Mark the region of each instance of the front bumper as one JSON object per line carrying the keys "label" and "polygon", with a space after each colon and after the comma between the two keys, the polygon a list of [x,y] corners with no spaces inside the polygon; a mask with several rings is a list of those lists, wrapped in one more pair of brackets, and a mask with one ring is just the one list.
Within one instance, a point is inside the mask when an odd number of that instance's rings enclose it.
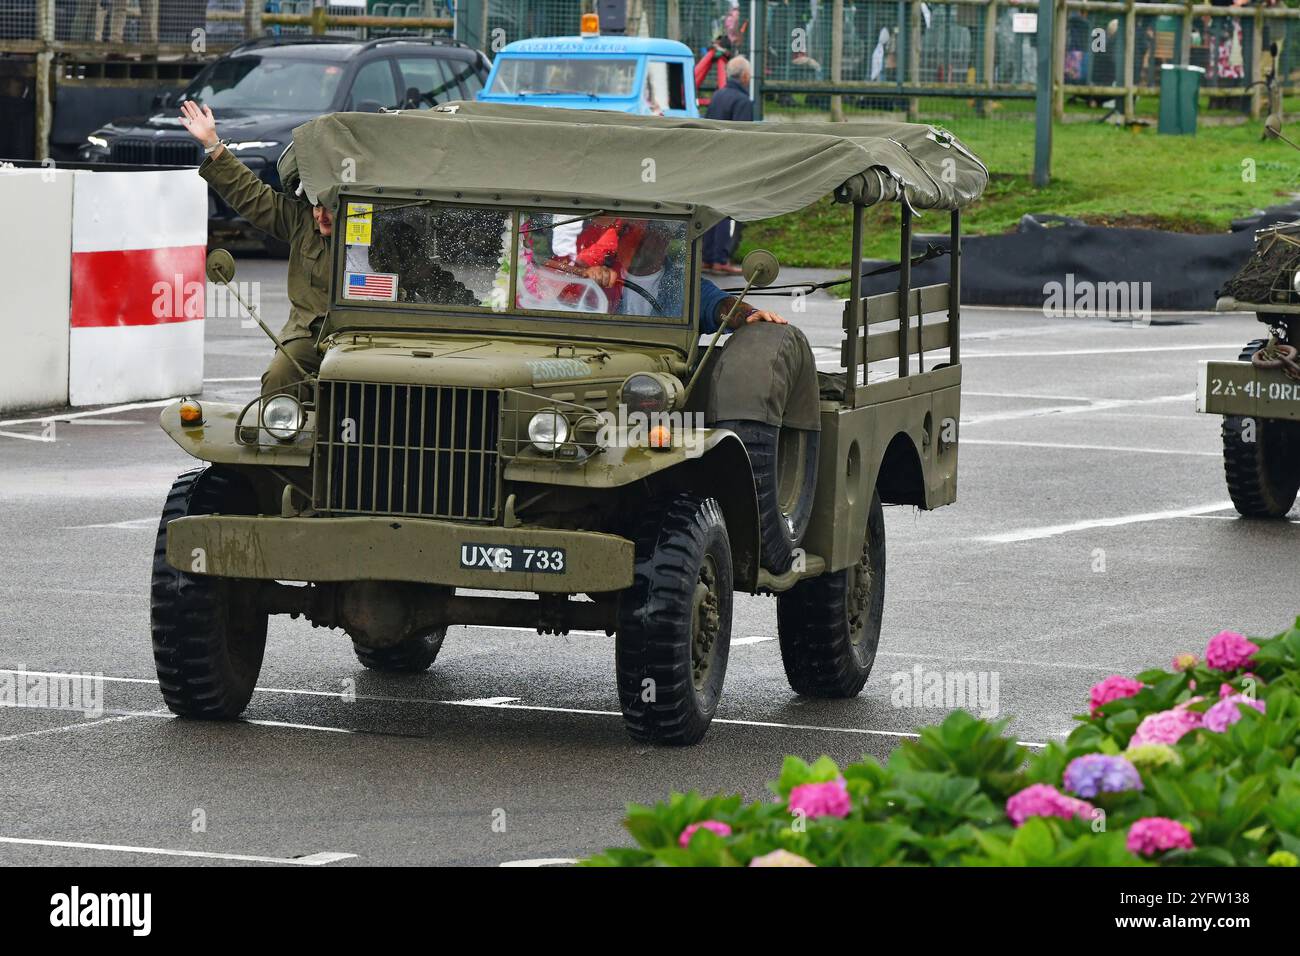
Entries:
{"label": "front bumper", "polygon": [[[412,582],[478,589],[577,594],[624,590],[632,584],[633,542],[614,535],[591,532],[473,525],[427,519],[365,516],[325,518],[211,515],[176,518],[167,527],[167,560],[175,568],[217,576],[286,581],[331,582],[367,580]],[[563,572],[502,571],[462,567],[461,546],[489,548],[511,546],[534,549],[565,549]]]}
{"label": "front bumper", "polygon": [[1300,421],[1300,382],[1293,381],[1280,369],[1259,369],[1249,362],[1233,361],[1208,361],[1201,363],[1197,389],[1196,410],[1201,413]]}

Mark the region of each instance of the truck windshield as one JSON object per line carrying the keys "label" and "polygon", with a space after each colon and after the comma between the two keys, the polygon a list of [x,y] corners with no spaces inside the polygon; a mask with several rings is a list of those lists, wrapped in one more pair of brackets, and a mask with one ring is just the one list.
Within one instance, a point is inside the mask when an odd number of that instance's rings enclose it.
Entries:
{"label": "truck windshield", "polygon": [[518,314],[582,313],[650,319],[683,319],[690,248],[685,221],[616,216],[411,203],[378,204],[346,201],[343,235],[346,251],[336,299],[345,305],[404,303]]}
{"label": "truck windshield", "polygon": [[638,61],[631,59],[590,58],[558,58],[503,58],[498,60],[497,70],[488,93],[514,95],[574,95],[598,97],[626,97],[633,93]]}

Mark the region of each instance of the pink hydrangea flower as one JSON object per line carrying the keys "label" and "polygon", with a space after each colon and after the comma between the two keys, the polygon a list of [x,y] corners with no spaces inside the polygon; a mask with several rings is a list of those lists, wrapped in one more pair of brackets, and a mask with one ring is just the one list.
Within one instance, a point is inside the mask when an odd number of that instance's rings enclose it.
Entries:
{"label": "pink hydrangea flower", "polygon": [[732,830],[729,825],[720,821],[708,820],[688,825],[682,832],[679,838],[679,845],[684,848],[688,847],[694,833],[701,829],[706,829],[716,834],[720,837],[726,837],[732,835]]}
{"label": "pink hydrangea flower", "polygon": [[1130,748],[1152,743],[1165,744],[1174,744],[1186,734],[1200,726],[1202,722],[1201,714],[1182,708],[1173,709],[1148,715],[1139,725],[1129,743]]}
{"label": "pink hydrangea flower", "polygon": [[748,866],[753,867],[815,867],[813,863],[799,855],[783,849],[776,849],[766,854],[752,858]]}
{"label": "pink hydrangea flower", "polygon": [[1209,730],[1218,733],[1224,732],[1228,727],[1241,719],[1239,704],[1247,705],[1262,713],[1266,713],[1265,702],[1238,693],[1221,700],[1210,708],[1204,715],[1203,726]]}
{"label": "pink hydrangea flower", "polygon": [[1259,650],[1259,646],[1247,639],[1244,635],[1229,631],[1223,631],[1210,640],[1206,648],[1205,657],[1207,666],[1217,670],[1229,672],[1238,670],[1252,663],[1251,656]]}
{"label": "pink hydrangea flower", "polygon": [[852,809],[851,801],[843,777],[832,781],[803,784],[793,787],[789,795],[788,808],[791,813],[801,813],[807,817],[813,819],[823,816],[847,817]]}
{"label": "pink hydrangea flower", "polygon": [[1149,856],[1172,849],[1193,849],[1194,845],[1190,831],[1180,823],[1172,819],[1160,817],[1149,817],[1136,820],[1130,828],[1126,843],[1127,850],[1135,854]]}
{"label": "pink hydrangea flower", "polygon": [[1184,672],[1192,669],[1197,665],[1198,660],[1195,654],[1188,652],[1183,652],[1174,657],[1172,663],[1173,670],[1180,672]]}
{"label": "pink hydrangea flower", "polygon": [[1087,801],[1067,796],[1049,784],[1034,784],[1012,795],[1006,802],[1006,813],[1016,827],[1021,826],[1027,818],[1038,816],[1046,816],[1071,819],[1077,816],[1090,816],[1094,809],[1093,805]]}
{"label": "pink hydrangea flower", "polygon": [[1090,690],[1090,715],[1095,716],[1100,708],[1111,701],[1136,695],[1143,687],[1141,682],[1122,675],[1111,675],[1093,686]]}

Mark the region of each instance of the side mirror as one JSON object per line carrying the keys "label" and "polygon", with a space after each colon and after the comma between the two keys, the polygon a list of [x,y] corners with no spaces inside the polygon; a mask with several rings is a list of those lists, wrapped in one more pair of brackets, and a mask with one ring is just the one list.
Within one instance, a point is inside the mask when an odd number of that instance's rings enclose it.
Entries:
{"label": "side mirror", "polygon": [[780,269],[779,261],[771,252],[761,249],[756,249],[747,254],[742,263],[743,274],[749,284],[756,287],[765,287],[771,285],[779,275]]}
{"label": "side mirror", "polygon": [[209,282],[228,283],[233,280],[236,270],[233,257],[227,250],[218,248],[209,253],[206,260],[206,275]]}

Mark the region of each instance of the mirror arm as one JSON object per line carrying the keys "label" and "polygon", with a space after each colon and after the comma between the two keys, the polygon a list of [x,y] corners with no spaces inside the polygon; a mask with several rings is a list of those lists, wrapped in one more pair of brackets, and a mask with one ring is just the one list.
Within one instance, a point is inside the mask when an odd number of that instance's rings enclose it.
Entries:
{"label": "mirror arm", "polygon": [[246,302],[235,287],[226,279],[220,277],[219,281],[234,295],[236,299],[257,322],[261,329],[272,341],[278,350],[283,353],[304,380],[309,380],[314,377],[304,369],[301,365],[285,347],[283,342],[272,331],[261,318],[256,309]]}

